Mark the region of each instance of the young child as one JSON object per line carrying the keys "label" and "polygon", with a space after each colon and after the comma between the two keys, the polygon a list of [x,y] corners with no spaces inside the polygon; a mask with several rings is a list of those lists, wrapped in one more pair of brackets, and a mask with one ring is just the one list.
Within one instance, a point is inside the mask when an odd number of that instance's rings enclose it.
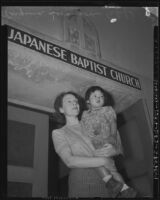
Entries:
{"label": "young child", "polygon": [[[116,122],[116,114],[114,110],[111,106],[106,106],[107,99],[106,94],[107,96],[107,92],[100,87],[98,86],[91,86],[87,91],[85,95],[85,100],[88,106],[88,110],[83,112],[81,122],[84,129],[84,134],[87,134],[90,138],[93,145],[95,149],[100,149],[104,147],[104,146],[108,146],[113,145],[117,152],[117,154],[121,154],[122,152],[122,147],[120,138],[119,133],[117,129]],[[98,170],[101,171],[101,175],[103,172],[104,179],[107,183],[109,188],[116,188],[119,183],[123,184],[121,191],[118,197],[135,197],[136,195],[136,191],[128,186],[124,181],[121,175],[120,175],[115,167],[112,169],[105,166]]]}

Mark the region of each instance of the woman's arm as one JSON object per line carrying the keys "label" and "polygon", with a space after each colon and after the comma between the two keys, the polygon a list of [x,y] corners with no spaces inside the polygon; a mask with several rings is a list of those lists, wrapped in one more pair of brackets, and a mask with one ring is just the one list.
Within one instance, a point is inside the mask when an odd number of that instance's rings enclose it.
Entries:
{"label": "woman's arm", "polygon": [[104,157],[91,157],[77,156],[73,156],[71,153],[70,149],[68,148],[64,148],[59,154],[60,157],[67,166],[67,167],[72,168],[93,168],[100,167],[106,165],[106,161]]}
{"label": "woman's arm", "polygon": [[94,151],[94,155],[100,157],[111,157],[117,155],[118,153],[114,146],[110,144],[107,145],[100,149],[98,149]]}
{"label": "woman's arm", "polygon": [[80,168],[99,167],[105,165],[107,161],[106,160],[104,157],[100,157],[78,156],[74,156],[71,151],[70,147],[67,142],[65,137],[65,133],[56,130],[52,132],[52,139],[54,144],[55,150],[60,157],[66,165],[70,168]]}

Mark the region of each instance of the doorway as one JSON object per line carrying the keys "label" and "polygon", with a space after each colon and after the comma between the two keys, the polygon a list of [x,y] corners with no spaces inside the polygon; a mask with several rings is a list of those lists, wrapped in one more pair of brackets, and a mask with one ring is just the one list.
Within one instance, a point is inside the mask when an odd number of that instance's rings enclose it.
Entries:
{"label": "doorway", "polygon": [[64,163],[60,160],[59,156],[56,154],[53,143],[52,138],[52,131],[55,129],[61,128],[64,124],[62,119],[62,121],[53,116],[50,116],[49,121],[49,145],[48,170],[48,196],[55,197],[55,196],[62,197],[67,197],[68,193],[68,178],[69,168],[66,167]]}
{"label": "doorway", "polygon": [[17,106],[12,106],[8,105],[8,121],[7,126],[8,124],[7,137],[7,197],[14,197],[18,198],[23,197],[47,197],[48,167],[47,162],[48,164],[48,138],[46,134],[48,131],[48,115],[38,112]]}
{"label": "doorway", "polygon": [[149,127],[145,113],[144,107],[142,98],[121,113],[118,114],[117,119],[117,123],[121,138],[123,147],[124,154],[123,161],[118,163],[119,170],[121,171],[128,183],[138,191],[141,197],[152,197],[153,193],[153,147],[152,140]]}

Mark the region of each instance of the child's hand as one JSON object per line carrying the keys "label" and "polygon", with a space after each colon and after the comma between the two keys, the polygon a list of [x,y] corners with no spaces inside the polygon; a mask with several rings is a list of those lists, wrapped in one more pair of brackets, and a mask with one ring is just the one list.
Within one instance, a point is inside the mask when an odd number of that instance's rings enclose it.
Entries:
{"label": "child's hand", "polygon": [[95,150],[94,154],[95,156],[106,157],[111,157],[116,155],[117,153],[117,152],[113,145],[109,144],[106,144],[103,148]]}
{"label": "child's hand", "polygon": [[114,146],[111,144],[106,144],[102,147],[105,147],[110,148]]}

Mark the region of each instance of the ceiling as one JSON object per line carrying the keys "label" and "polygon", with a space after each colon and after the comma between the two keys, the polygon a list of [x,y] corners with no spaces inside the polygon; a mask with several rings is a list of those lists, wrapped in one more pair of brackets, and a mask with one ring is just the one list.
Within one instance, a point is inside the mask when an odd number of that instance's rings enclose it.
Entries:
{"label": "ceiling", "polygon": [[[82,70],[58,60],[49,57],[45,55],[43,55],[25,47],[9,42],[8,49],[8,100],[13,103],[27,106],[35,108],[49,112],[53,112],[53,103],[57,95],[61,92],[71,90],[77,92],[83,96],[86,90],[90,86],[95,85],[99,85],[110,92],[113,96],[115,101],[115,109],[119,112],[131,105],[135,102],[141,97],[141,93],[137,90],[126,86],[120,83],[115,82],[91,73]],[[82,8],[74,7],[13,7],[9,8],[4,8],[2,11],[2,15],[6,18],[15,21],[24,26],[27,18],[29,17],[30,21],[33,17],[37,17],[46,13],[51,16],[55,15],[59,15],[66,14],[66,16],[68,12],[80,12],[84,15],[101,15],[102,13],[106,14],[105,8],[100,9],[95,7],[89,9],[89,11],[87,7]],[[110,9],[110,16],[113,15],[113,9]],[[123,12],[125,9],[123,7]]]}

